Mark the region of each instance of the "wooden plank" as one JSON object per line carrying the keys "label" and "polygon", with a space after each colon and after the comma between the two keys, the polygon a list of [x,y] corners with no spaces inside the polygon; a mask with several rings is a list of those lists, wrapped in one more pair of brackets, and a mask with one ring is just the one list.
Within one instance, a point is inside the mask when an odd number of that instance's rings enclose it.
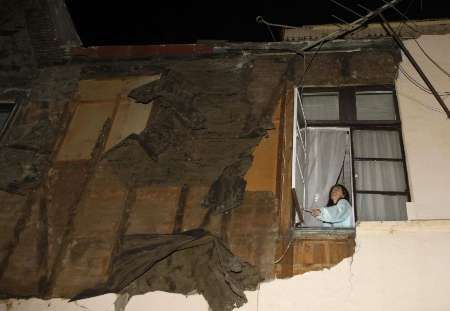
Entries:
{"label": "wooden plank", "polygon": [[179,233],[180,233],[183,225],[184,212],[189,191],[189,187],[186,185],[181,186],[180,194],[178,199],[178,203],[176,211],[175,220],[173,231],[174,234]]}
{"label": "wooden plank", "polygon": [[84,102],[89,101],[91,102],[106,101],[114,102],[119,94],[120,95],[125,84],[123,80],[119,79],[94,79],[90,80],[81,80],[79,83],[79,100]]}
{"label": "wooden plank", "polygon": [[277,255],[276,260],[282,258],[279,263],[275,265],[275,274],[277,278],[289,278],[293,276],[294,268],[294,254],[295,244],[292,242],[289,247],[289,241],[285,240],[279,240],[277,247],[277,252],[276,250]]}
{"label": "wooden plank", "polygon": [[136,201],[130,213],[128,228],[125,234],[172,234],[175,222],[181,187],[179,186],[156,186],[139,187],[136,191]]}
{"label": "wooden plank", "polygon": [[304,239],[296,238],[293,243],[294,254],[293,255],[293,276],[311,271],[315,271],[330,268],[344,259],[353,255],[354,247],[354,242],[353,237],[343,237],[339,239],[319,238],[321,237]]}
{"label": "wooden plank", "polygon": [[[273,193],[270,191],[263,192],[259,191],[252,192],[248,191],[245,194],[244,199],[240,207],[231,211],[231,217],[228,224],[226,233],[229,247],[234,254],[257,266],[263,276],[267,279],[273,277],[273,259],[275,255],[277,240],[278,226],[277,217],[277,207],[276,200]],[[225,214],[222,221],[226,221]]]}
{"label": "wooden plank", "polygon": [[281,102],[279,102],[272,117],[272,121],[274,125],[273,129],[267,131],[267,136],[262,138],[260,142],[253,152],[253,160],[252,165],[246,174],[244,178],[247,182],[246,189],[248,191],[270,191],[276,194],[276,192],[278,157],[279,143],[280,137],[279,133],[280,127],[280,110]]}
{"label": "wooden plank", "polygon": [[292,201],[291,178],[291,169],[293,126],[294,96],[294,90],[292,85],[286,85],[281,99],[280,112],[280,123],[277,172],[276,187],[276,195],[279,203],[278,214],[279,236],[274,261],[284,258],[278,264],[274,265],[274,274],[279,278],[286,278],[293,276],[294,256],[294,243],[290,245],[288,250],[286,250],[289,244],[290,236],[290,231],[292,227],[292,210],[293,206]]}
{"label": "wooden plank", "polygon": [[105,121],[113,116],[114,110],[116,104],[115,101],[107,102],[80,103],[77,108],[58,154],[56,160],[61,161],[86,160],[91,158],[91,154],[103,127]]}
{"label": "wooden plank", "polygon": [[293,224],[293,213],[292,190],[291,192],[292,186],[292,158],[293,136],[293,123],[294,101],[294,89],[290,85],[286,91],[286,95],[282,111],[283,113],[281,118],[283,126],[282,130],[283,132],[282,141],[280,145],[282,149],[281,170],[279,173],[280,177],[280,197],[279,220],[280,233],[281,237],[287,237]]}
{"label": "wooden plank", "polygon": [[72,161],[68,162],[56,163],[51,170],[48,179],[48,203],[47,201],[48,210],[47,214],[48,220],[48,270],[52,271],[56,259],[64,241],[63,237],[70,223],[73,211],[79,202],[85,188],[85,184],[88,177],[88,161]]}
{"label": "wooden plank", "polygon": [[131,134],[138,134],[142,132],[147,125],[148,121],[152,108],[152,104],[145,104],[135,103],[130,100],[122,99],[119,104],[118,111],[114,120],[110,135],[106,144],[105,150],[108,150],[124,139]]}
{"label": "wooden plank", "polygon": [[68,297],[78,293],[82,289],[91,287],[105,281],[108,276],[108,271],[111,258],[111,254],[116,243],[117,234],[123,215],[127,194],[127,190],[117,177],[108,163],[104,162],[98,166],[96,171],[86,188],[77,207],[73,222],[73,228],[70,238],[70,243],[62,260],[62,265],[56,274],[52,295]]}

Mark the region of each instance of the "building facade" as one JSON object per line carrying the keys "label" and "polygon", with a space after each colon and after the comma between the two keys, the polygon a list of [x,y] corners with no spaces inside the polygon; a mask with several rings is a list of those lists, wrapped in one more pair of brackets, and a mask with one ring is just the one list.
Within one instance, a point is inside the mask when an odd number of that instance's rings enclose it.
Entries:
{"label": "building facade", "polygon": [[[58,34],[50,47],[55,54],[42,52],[44,33],[28,27],[34,15],[24,15],[2,40],[21,49],[20,54],[8,48],[3,65],[0,111],[2,131],[0,150],[1,168],[0,177],[1,227],[0,310],[115,310],[139,310],[143,308],[201,310],[229,310],[238,305],[243,310],[286,310],[300,307],[310,310],[358,310],[362,308],[372,310],[448,310],[450,301],[446,296],[450,286],[446,263],[450,255],[450,214],[445,197],[448,191],[450,121],[396,45],[374,25],[342,40],[336,40],[308,53],[298,53],[308,40],[315,40],[326,33],[328,27],[287,31],[286,42],[163,46],[78,47],[71,28],[50,18],[44,28]],[[301,132],[335,127],[348,129],[352,141],[351,156],[340,181],[352,189],[352,204],[355,208],[355,227],[341,230],[305,225],[301,210],[307,202],[292,177],[298,171],[312,177],[301,165],[295,166]],[[447,103],[449,61],[445,52],[450,43],[447,21],[414,23],[415,32],[402,33],[403,41]],[[127,250],[131,242],[146,247],[157,238],[166,240],[154,249],[170,254],[159,259],[150,251],[133,258]],[[237,264],[246,277],[232,279],[241,288],[230,288],[231,265],[215,264],[216,255]],[[153,259],[155,263],[145,270],[145,287],[140,279],[115,278],[134,267],[141,268]],[[192,248],[159,249],[187,236],[194,237]],[[379,149],[370,148],[380,136],[392,136],[396,138],[381,140]],[[299,123],[299,108],[305,110],[306,127]],[[90,290],[83,299],[68,303],[69,299]],[[203,243],[205,231],[211,233],[213,242]],[[327,149],[308,156],[317,160]],[[200,239],[192,230],[203,229]],[[326,198],[328,189],[319,194]],[[226,275],[211,278],[216,273]]]}

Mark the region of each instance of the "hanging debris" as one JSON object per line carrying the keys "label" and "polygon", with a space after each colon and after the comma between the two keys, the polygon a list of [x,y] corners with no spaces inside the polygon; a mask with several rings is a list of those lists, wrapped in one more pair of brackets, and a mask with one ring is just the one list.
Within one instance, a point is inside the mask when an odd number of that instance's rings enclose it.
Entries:
{"label": "hanging debris", "polygon": [[117,255],[113,260],[111,273],[107,283],[81,293],[71,300],[77,300],[112,292],[121,294],[129,297],[157,290],[185,294],[196,292],[203,295],[213,311],[230,311],[248,302],[243,290],[254,290],[262,279],[259,275],[256,268],[238,258],[231,253],[218,238],[203,230],[197,229],[174,235],[136,235],[126,236]]}

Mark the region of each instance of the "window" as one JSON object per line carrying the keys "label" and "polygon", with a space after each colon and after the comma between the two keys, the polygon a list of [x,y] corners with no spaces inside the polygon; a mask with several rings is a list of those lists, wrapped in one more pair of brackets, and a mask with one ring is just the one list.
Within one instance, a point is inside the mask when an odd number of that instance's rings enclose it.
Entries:
{"label": "window", "polygon": [[325,206],[328,200],[328,190],[336,183],[343,184],[349,190],[350,200],[353,207],[353,216],[355,220],[363,221],[390,220],[407,220],[406,203],[409,199],[409,192],[398,109],[394,89],[388,86],[379,86],[375,87],[357,87],[309,89],[295,90],[293,165],[292,184],[297,206],[297,221],[301,222],[303,227],[320,227],[324,224],[303,210]]}
{"label": "window", "polygon": [[0,102],[0,138],[5,131],[11,119],[12,119],[13,113],[15,110],[15,103],[10,101],[6,101],[8,102]]}

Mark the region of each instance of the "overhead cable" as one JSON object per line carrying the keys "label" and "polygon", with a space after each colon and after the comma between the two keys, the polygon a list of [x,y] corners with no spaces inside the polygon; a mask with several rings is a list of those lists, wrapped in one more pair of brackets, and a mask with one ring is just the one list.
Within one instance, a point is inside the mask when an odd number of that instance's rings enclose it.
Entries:
{"label": "overhead cable", "polygon": [[267,22],[262,16],[257,16],[256,18],[256,22],[259,23],[264,24],[268,26],[277,27],[287,29],[299,29],[302,27],[298,27],[287,25],[279,24]]}
{"label": "overhead cable", "polygon": [[443,73],[447,76],[450,77],[450,73],[447,71],[432,58],[424,49],[419,43],[418,40],[414,39],[415,42],[419,48],[425,56],[428,59]]}
{"label": "overhead cable", "polygon": [[414,58],[408,50],[402,41],[397,35],[381,12],[379,16],[381,19],[381,26],[383,27],[387,34],[389,34],[405,55],[411,63],[428,88],[433,94],[435,98],[447,115],[450,120],[450,111],[449,109],[434,87],[430,80],[427,77]]}
{"label": "overhead cable", "polygon": [[[406,20],[402,20],[402,25],[406,26],[415,32],[422,35],[424,34],[416,28],[412,27],[408,22],[415,25],[417,27],[419,26],[408,18],[407,14],[412,4],[415,0],[412,0],[407,8],[405,13],[402,12],[394,6],[392,8],[401,16]],[[421,51],[429,61],[430,61],[443,73],[447,76],[450,77],[450,73],[446,70],[435,60],[429,55],[418,41],[416,38],[413,39]],[[401,29],[401,27],[398,32],[398,35],[400,35]],[[386,2],[387,1],[383,0],[382,1],[386,3]]]}
{"label": "overhead cable", "polygon": [[[407,72],[400,64],[399,67],[399,71],[413,84],[423,91],[429,94],[433,94],[426,86],[422,85],[419,81],[412,77],[412,75]],[[445,91],[441,93],[438,93],[439,96],[444,96],[442,97],[450,96],[450,91]]]}

